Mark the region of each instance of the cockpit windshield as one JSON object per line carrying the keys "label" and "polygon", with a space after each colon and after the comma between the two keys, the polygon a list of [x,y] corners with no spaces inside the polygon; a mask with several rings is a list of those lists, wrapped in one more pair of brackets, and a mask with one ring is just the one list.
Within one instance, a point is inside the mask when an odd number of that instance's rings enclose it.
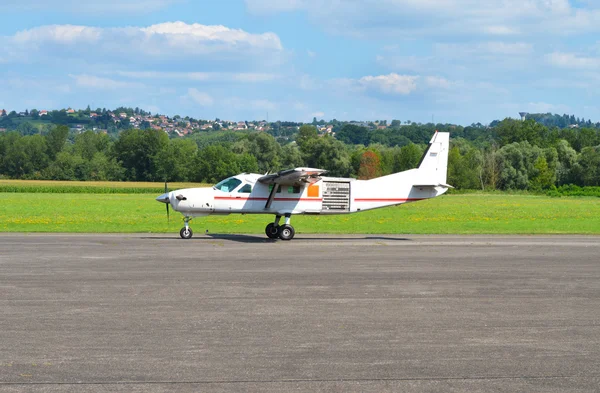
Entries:
{"label": "cockpit windshield", "polygon": [[215,190],[219,190],[225,192],[231,192],[236,188],[242,183],[242,181],[234,177],[230,177],[222,181],[213,187]]}

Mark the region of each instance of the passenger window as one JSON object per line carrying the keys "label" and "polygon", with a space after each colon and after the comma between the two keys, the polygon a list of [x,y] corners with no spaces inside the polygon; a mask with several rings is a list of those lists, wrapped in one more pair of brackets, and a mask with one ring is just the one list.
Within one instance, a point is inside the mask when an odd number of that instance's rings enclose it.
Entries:
{"label": "passenger window", "polygon": [[299,194],[300,192],[300,186],[289,186],[288,189],[288,193],[295,194]]}
{"label": "passenger window", "polygon": [[250,184],[246,184],[237,192],[240,193],[251,193],[252,189],[252,186]]}
{"label": "passenger window", "polygon": [[230,192],[232,191],[242,183],[242,181],[238,179],[234,178],[229,178],[227,179],[226,179],[214,186],[215,189],[225,192]]}
{"label": "passenger window", "polygon": [[[272,185],[269,185],[269,191],[270,193],[273,189],[274,185],[270,184]],[[281,193],[282,191],[282,187],[280,187],[282,186],[278,187],[277,193]]]}

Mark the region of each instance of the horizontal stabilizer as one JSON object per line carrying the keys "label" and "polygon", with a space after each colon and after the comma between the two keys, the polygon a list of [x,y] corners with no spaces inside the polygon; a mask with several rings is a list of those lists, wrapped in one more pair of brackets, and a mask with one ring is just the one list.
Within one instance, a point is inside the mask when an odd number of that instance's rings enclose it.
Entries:
{"label": "horizontal stabilizer", "polygon": [[455,188],[452,186],[447,184],[443,184],[439,183],[440,184],[436,184],[418,185],[413,185],[413,187],[420,188],[433,188],[437,187],[450,188]]}

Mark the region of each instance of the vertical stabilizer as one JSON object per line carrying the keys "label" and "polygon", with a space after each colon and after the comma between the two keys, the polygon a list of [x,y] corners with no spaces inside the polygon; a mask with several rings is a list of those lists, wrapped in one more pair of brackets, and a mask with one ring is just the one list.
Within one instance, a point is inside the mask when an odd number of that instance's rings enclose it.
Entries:
{"label": "vertical stabilizer", "polygon": [[418,167],[420,184],[429,185],[446,185],[447,179],[447,173],[449,146],[449,133],[445,132],[436,132],[431,140],[428,148],[425,152]]}

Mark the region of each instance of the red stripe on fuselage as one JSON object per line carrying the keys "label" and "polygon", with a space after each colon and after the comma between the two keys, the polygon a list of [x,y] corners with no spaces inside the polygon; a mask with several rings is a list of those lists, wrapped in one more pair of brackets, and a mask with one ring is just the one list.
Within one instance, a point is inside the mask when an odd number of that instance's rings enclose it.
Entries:
{"label": "red stripe on fuselage", "polygon": [[428,198],[375,198],[357,198],[353,200],[356,202],[404,202],[419,201]]}
{"label": "red stripe on fuselage", "polygon": [[[223,197],[215,196],[214,199],[217,200],[247,200],[262,201],[266,201],[269,199],[265,197]],[[318,202],[322,202],[323,198],[274,198],[274,201],[305,201]]]}

